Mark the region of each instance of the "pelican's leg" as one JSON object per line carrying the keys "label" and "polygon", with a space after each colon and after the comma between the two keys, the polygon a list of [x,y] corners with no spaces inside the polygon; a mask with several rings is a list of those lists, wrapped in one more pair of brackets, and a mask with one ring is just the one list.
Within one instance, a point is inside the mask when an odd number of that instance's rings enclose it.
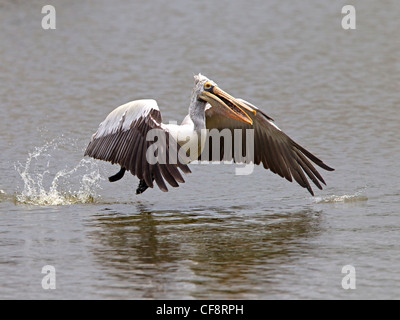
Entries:
{"label": "pelican's leg", "polygon": [[136,194],[140,194],[144,192],[146,189],[147,191],[148,186],[145,181],[146,180],[140,180],[139,183],[138,188],[136,190]]}
{"label": "pelican's leg", "polygon": [[[141,179],[139,182],[138,188],[136,189],[136,193],[137,195],[142,193],[147,190],[149,186],[147,184],[144,179]],[[154,177],[152,175],[152,181],[154,181]]]}
{"label": "pelican's leg", "polygon": [[108,178],[110,182],[114,182],[119,180],[124,176],[126,169],[122,167],[121,166],[121,170],[116,174],[112,176],[111,176]]}

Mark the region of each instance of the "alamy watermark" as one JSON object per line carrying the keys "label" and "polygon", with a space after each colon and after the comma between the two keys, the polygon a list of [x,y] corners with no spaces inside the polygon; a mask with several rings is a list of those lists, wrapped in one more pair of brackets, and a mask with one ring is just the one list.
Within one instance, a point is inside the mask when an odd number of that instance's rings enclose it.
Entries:
{"label": "alamy watermark", "polygon": [[345,15],[342,19],[341,24],[342,28],[346,30],[352,29],[352,30],[356,29],[356,11],[354,6],[352,5],[346,5],[342,7],[342,14],[346,14]]}
{"label": "alamy watermark", "polygon": [[168,133],[162,129],[153,129],[148,131],[146,137],[146,141],[150,142],[146,152],[146,159],[149,164],[153,165],[157,163],[162,164],[176,164],[180,163],[187,164],[194,161],[199,161],[203,164],[218,163],[232,163],[232,161],[238,164],[244,164],[244,166],[235,168],[235,175],[248,175],[252,173],[254,169],[254,129],[237,129],[233,130],[227,129],[220,130],[214,129],[203,129],[200,133],[187,136],[179,136],[180,144],[179,148],[175,139],[172,139]]}
{"label": "alamy watermark", "polygon": [[342,288],[346,290],[351,289],[356,289],[356,271],[354,266],[350,265],[346,265],[342,267],[342,274],[346,274],[342,279],[341,285],[342,283]]}
{"label": "alamy watermark", "polygon": [[41,273],[46,275],[42,278],[41,286],[42,285],[43,290],[56,289],[56,270],[54,266],[50,265],[46,265],[44,266],[43,267]]}
{"label": "alamy watermark", "polygon": [[50,29],[55,30],[56,28],[56,11],[54,6],[50,5],[45,5],[44,7],[43,5],[41,12],[46,15],[42,18],[41,25],[44,30],[48,30]]}
{"label": "alamy watermark", "polygon": [[[352,30],[356,29],[356,11],[354,5],[346,5],[341,8],[341,13],[346,15],[342,17],[341,24],[342,28],[346,30]],[[43,6],[41,12],[46,15],[42,18],[41,25],[44,30],[56,30],[56,10],[54,6],[50,5]]]}

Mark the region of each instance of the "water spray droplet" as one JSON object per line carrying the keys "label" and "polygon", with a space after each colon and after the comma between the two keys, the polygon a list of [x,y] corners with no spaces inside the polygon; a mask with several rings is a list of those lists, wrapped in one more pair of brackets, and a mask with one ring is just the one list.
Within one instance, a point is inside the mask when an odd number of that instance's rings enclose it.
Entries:
{"label": "water spray droplet", "polygon": [[17,163],[15,167],[21,178],[23,183],[22,191],[17,193],[16,198],[16,202],[21,204],[38,205],[44,206],[53,205],[67,205],[81,203],[93,203],[97,197],[95,190],[101,187],[99,184],[102,179],[97,163],[92,160],[82,159],[75,166],[58,170],[59,166],[64,164],[65,160],[57,164],[56,153],[63,152],[61,159],[65,156],[65,147],[61,151],[59,146],[67,143],[71,145],[65,138],[61,139],[55,139],[46,143],[41,147],[36,147],[33,152],[29,153],[28,157],[24,165]]}

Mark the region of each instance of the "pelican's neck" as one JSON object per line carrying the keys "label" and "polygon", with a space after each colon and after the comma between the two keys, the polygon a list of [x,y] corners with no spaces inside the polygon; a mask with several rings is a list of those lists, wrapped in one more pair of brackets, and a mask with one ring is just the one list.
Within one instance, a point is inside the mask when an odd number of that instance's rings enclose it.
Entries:
{"label": "pelican's neck", "polygon": [[191,103],[189,107],[189,115],[194,124],[194,129],[198,132],[202,131],[201,130],[206,128],[205,121],[205,112],[206,102],[199,100],[198,99],[193,97],[191,101]]}

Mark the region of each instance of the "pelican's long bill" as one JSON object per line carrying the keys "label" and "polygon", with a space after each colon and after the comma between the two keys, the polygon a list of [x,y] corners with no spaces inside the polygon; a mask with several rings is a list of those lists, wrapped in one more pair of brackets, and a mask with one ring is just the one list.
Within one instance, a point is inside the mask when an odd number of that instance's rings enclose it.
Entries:
{"label": "pelican's long bill", "polygon": [[252,125],[253,121],[243,109],[252,112],[256,115],[256,111],[240,101],[230,95],[221,89],[216,86],[211,86],[209,90],[206,90],[202,92],[199,98],[203,99],[209,103],[214,107],[222,106],[224,110],[229,110],[229,112],[226,112],[225,115],[230,118],[244,122]]}

